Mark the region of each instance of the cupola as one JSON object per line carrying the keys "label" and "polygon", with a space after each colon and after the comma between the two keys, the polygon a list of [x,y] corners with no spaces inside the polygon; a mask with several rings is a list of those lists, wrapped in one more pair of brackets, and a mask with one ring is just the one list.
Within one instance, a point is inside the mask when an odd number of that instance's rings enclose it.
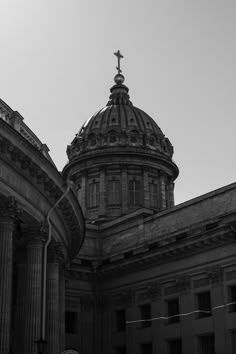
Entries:
{"label": "cupola", "polygon": [[124,57],[118,52],[114,54],[118,57],[117,73],[114,78],[115,83],[110,90],[110,96],[107,105],[101,109],[85,122],[67,149],[67,153],[69,160],[63,171],[66,176],[74,179],[77,188],[76,192],[85,215],[88,220],[98,220],[111,219],[128,213],[140,208],[152,209],[157,212],[174,206],[174,181],[178,175],[178,168],[172,160],[173,148],[169,140],[163,133],[155,121],[146,113],[133,105],[130,100],[128,87],[124,84],[125,79],[120,68],[120,59]]}

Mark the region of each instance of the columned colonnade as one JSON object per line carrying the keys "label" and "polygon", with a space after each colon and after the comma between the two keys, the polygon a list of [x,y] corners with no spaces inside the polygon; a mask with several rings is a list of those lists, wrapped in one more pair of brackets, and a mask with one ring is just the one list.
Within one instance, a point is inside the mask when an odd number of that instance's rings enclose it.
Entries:
{"label": "columned colonnade", "polygon": [[[6,205],[2,205],[0,209],[0,354],[39,354],[39,342],[41,335],[42,286],[43,258],[43,252],[45,240],[45,234],[39,226],[29,225],[25,228],[20,241],[17,240],[14,226],[18,211],[16,202],[11,197]],[[57,354],[61,352],[65,349],[64,345],[64,293],[64,273],[63,269],[64,258],[59,244],[52,241],[48,249],[47,272],[46,320],[46,341],[43,353],[48,354]],[[16,268],[16,280],[16,293],[13,293],[13,268]],[[23,257],[16,257],[20,247]],[[14,316],[12,305],[14,297],[16,299],[15,303]]]}

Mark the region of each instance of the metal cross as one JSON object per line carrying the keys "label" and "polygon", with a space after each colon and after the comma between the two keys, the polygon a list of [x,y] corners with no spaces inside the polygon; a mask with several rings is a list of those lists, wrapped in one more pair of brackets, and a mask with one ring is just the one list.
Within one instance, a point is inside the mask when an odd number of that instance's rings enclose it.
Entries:
{"label": "metal cross", "polygon": [[115,68],[118,70],[118,74],[119,74],[123,71],[120,69],[120,59],[124,57],[123,56],[120,52],[119,50],[115,53],[114,54],[116,57],[117,55],[118,62],[118,66]]}

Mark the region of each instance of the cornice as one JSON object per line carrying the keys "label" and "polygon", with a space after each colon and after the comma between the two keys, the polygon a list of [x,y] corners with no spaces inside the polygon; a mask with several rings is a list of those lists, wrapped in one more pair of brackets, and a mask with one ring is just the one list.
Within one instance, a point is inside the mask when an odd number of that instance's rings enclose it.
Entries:
{"label": "cornice", "polygon": [[[24,178],[34,188],[39,192],[50,205],[54,205],[64,191],[66,187],[64,179],[54,166],[31,144],[27,141],[16,131],[4,121],[0,120],[0,128],[2,125],[3,130],[0,130],[0,145],[1,159],[17,172],[16,173]],[[82,211],[76,198],[71,191],[65,199],[64,198],[57,209],[63,217],[69,231],[71,237],[70,248],[70,256],[73,257],[77,254],[83,241],[85,226]],[[47,210],[43,211],[46,215]]]}

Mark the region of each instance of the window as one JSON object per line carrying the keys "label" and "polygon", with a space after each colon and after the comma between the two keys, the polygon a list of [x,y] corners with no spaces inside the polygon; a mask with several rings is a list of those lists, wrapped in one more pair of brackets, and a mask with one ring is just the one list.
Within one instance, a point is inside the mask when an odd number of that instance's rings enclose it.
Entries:
{"label": "window", "polygon": [[108,182],[108,204],[111,205],[116,205],[120,204],[120,181],[116,180],[113,180]]}
{"label": "window", "polygon": [[116,135],[114,133],[110,135],[110,143],[115,143],[116,141]]}
{"label": "window", "polygon": [[155,144],[155,139],[156,138],[153,137],[149,138],[149,144],[152,146],[156,145]]}
{"label": "window", "polygon": [[234,303],[229,306],[229,312],[236,312],[236,285],[232,286],[230,286],[229,289],[229,302],[232,303]]}
{"label": "window", "polygon": [[210,292],[208,291],[206,292],[205,292],[197,294],[197,300],[198,310],[200,311],[198,314],[198,318],[206,317],[211,316],[211,299]]}
{"label": "window", "polygon": [[96,137],[97,136],[94,135],[90,136],[90,142],[91,146],[95,146],[96,144]]}
{"label": "window", "polygon": [[116,330],[119,332],[125,331],[126,327],[126,314],[124,309],[120,309],[122,310],[117,310],[116,313]]}
{"label": "window", "polygon": [[94,181],[90,184],[89,185],[89,208],[96,207],[99,205],[99,183],[95,181]]}
{"label": "window", "polygon": [[176,339],[169,340],[168,343],[168,354],[182,354],[182,342],[180,338],[176,338]]}
{"label": "window", "polygon": [[137,141],[137,137],[134,133],[132,136],[131,134],[130,142],[132,143],[136,143]]}
{"label": "window", "polygon": [[150,320],[148,321],[144,321],[140,322],[141,328],[146,328],[151,326],[151,320],[150,322],[151,316],[151,305],[149,304],[145,304],[140,306],[140,314],[141,320]]}
{"label": "window", "polygon": [[205,335],[197,337],[199,338],[199,354],[215,354],[214,337],[213,333],[208,335]]}
{"label": "window", "polygon": [[171,317],[168,320],[168,324],[177,323],[179,322],[179,299],[177,298],[169,300],[167,302],[168,313],[168,317]]}
{"label": "window", "polygon": [[70,311],[66,311],[65,314],[65,329],[66,333],[71,334],[76,334],[77,328],[77,313],[75,312]]}
{"label": "window", "polygon": [[121,347],[116,347],[114,350],[115,354],[126,354],[126,347],[124,346],[119,346]]}
{"label": "window", "polygon": [[232,349],[232,354],[235,354],[236,352],[236,331],[232,331],[231,334]]}
{"label": "window", "polygon": [[138,181],[134,179],[129,181],[129,201],[130,205],[138,205],[140,203],[141,195],[140,185],[140,181]]}
{"label": "window", "polygon": [[142,343],[141,346],[141,354],[151,354],[153,353],[152,348],[152,343],[150,342],[146,343]]}
{"label": "window", "polygon": [[156,208],[157,206],[157,198],[158,200],[157,193],[157,185],[153,180],[150,184],[149,182],[149,191],[150,203],[150,207],[152,207]]}

